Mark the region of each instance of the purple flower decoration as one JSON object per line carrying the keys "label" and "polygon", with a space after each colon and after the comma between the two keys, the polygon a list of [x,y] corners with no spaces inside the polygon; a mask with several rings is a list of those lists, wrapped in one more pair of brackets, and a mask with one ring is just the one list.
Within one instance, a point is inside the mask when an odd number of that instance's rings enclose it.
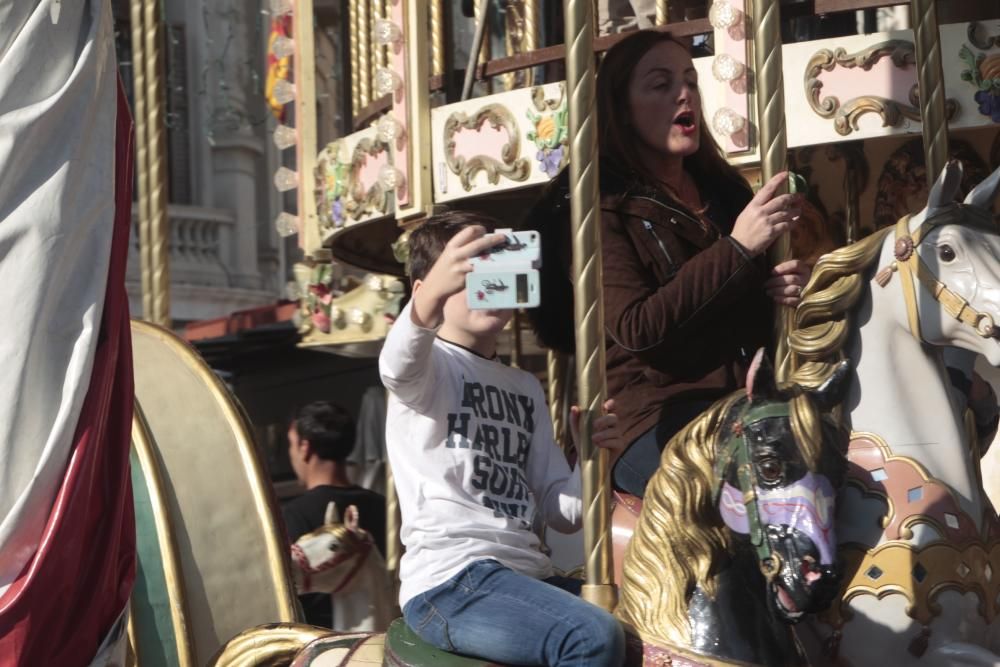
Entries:
{"label": "purple flower decoration", "polygon": [[545,150],[541,150],[536,154],[536,158],[540,163],[542,169],[549,178],[554,178],[560,171],[564,149],[561,145],[553,149]]}
{"label": "purple flower decoration", "polygon": [[1000,91],[994,88],[989,90],[979,91],[975,94],[974,98],[978,105],[978,109],[980,113],[991,118],[994,123],[1000,123]]}
{"label": "purple flower decoration", "polygon": [[331,211],[333,220],[336,226],[342,225],[344,221],[344,206],[339,197],[333,201]]}

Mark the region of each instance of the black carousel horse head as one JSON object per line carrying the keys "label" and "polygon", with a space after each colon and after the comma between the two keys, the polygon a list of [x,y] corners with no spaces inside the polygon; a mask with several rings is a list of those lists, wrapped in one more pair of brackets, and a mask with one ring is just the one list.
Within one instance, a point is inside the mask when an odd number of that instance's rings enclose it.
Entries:
{"label": "black carousel horse head", "polygon": [[849,364],[844,361],[824,384],[812,390],[793,385],[779,389],[769,361],[760,349],[748,373],[746,397],[735,402],[724,421],[716,452],[716,494],[718,510],[726,526],[735,534],[737,548],[751,548],[766,581],[769,606],[782,621],[796,624],[805,614],[825,610],[837,593],[836,541],[833,530],[835,494],[846,472],[846,434],[833,422],[819,418],[841,402],[849,385]]}

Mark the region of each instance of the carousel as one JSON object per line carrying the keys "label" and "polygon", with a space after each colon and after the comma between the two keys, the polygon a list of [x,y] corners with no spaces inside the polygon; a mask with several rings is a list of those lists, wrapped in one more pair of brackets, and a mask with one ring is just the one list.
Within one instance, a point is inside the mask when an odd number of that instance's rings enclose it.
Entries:
{"label": "carousel", "polygon": [[[718,402],[671,439],[643,500],[612,491],[606,454],[590,443],[589,425],[606,399],[594,90],[596,61],[626,33],[602,34],[595,2],[567,0],[558,9],[533,0],[507,1],[501,22],[494,2],[476,2],[464,86],[450,82],[457,11],[443,0],[344,0],[342,16],[350,22],[340,49],[350,84],[342,102],[353,130],[331,140],[317,68],[322,3],[317,0],[271,0],[267,87],[278,147],[288,156],[273,182],[296,202],[274,222],[281,234],[295,235],[306,259],[293,271],[299,286],[299,346],[374,357],[407,292],[403,271],[407,233],[442,207],[488,210],[516,228],[547,185],[567,170],[573,235],[576,356],[541,351],[553,423],[562,435],[569,402],[584,407],[578,450],[586,511],[581,553],[566,557],[584,582],[583,598],[616,614],[629,634],[629,665],[1000,665],[1000,457],[953,392],[950,368],[1000,387],[1000,238],[994,203],[1000,184],[1000,14],[970,17],[951,2],[719,0],[704,3],[656,1],[653,28],[694,40],[705,120],[728,158],[756,187],[786,169],[810,203],[798,233],[772,248],[775,262],[796,256],[815,265],[800,305],[777,314],[774,364],[757,355],[745,390]],[[23,495],[40,507],[45,492],[70,519],[46,518],[5,500],[0,546],[34,543],[46,556],[35,574],[30,556],[0,560],[0,628],[23,659],[44,654],[30,611],[54,618],[51,608],[27,597],[42,575],[110,540],[115,567],[76,567],[73,575],[118,583],[118,595],[90,605],[100,646],[79,664],[161,666],[487,665],[428,646],[404,625],[396,603],[400,518],[390,470],[384,470],[390,523],[384,560],[359,524],[356,507],[329,507],[325,525],[288,546],[250,424],[239,404],[193,349],[169,330],[164,256],[162,84],[156,79],[157,3],[132,0],[139,74],[134,115],[145,321],[122,322],[114,289],[121,224],[103,237],[106,277],[76,290],[98,306],[96,323],[82,329],[112,390],[92,407],[86,371],[58,381],[79,383],[85,418],[106,410],[101,433],[124,435],[116,466],[118,496],[105,496],[121,534],[65,503],[86,460],[60,468],[48,449],[27,456],[9,430],[0,459],[51,471],[46,487],[34,477]],[[88,34],[87,47],[64,55],[67,84],[86,87],[71,65],[94,69],[89,93],[115,119],[115,85],[107,76],[107,2],[69,10],[53,24],[56,1],[35,1],[25,27]],[[875,11],[884,5],[904,19],[887,31],[817,39],[803,28],[836,13]],[[329,593],[338,623],[337,631],[302,624],[296,593]],[[529,332],[517,316],[505,342],[515,364],[524,358]],[[129,146],[119,94],[118,124],[94,118],[110,145]],[[19,84],[0,66],[0,102],[17,94]],[[342,293],[334,287],[346,267],[363,277]],[[782,460],[780,477],[766,463],[777,449]],[[0,166],[0,193],[15,178]],[[104,155],[106,171],[129,161]],[[30,47],[16,42],[0,62]],[[762,420],[781,427],[763,436]],[[73,533],[72,519],[92,528]],[[52,543],[61,530],[74,538]]]}

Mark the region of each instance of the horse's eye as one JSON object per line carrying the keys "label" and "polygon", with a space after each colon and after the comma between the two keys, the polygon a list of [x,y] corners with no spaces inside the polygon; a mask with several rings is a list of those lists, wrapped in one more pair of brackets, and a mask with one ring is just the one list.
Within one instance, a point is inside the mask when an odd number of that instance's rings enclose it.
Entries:
{"label": "horse's eye", "polygon": [[338,544],[334,542],[329,545],[329,550],[334,552],[338,551],[339,547],[339,545]]}
{"label": "horse's eye", "polygon": [[758,466],[762,479],[767,482],[775,482],[781,479],[783,471],[782,463],[777,458],[768,458],[760,461]]}
{"label": "horse's eye", "polygon": [[938,247],[938,254],[941,261],[947,263],[954,261],[956,257],[955,251],[953,249],[950,245],[945,244]]}

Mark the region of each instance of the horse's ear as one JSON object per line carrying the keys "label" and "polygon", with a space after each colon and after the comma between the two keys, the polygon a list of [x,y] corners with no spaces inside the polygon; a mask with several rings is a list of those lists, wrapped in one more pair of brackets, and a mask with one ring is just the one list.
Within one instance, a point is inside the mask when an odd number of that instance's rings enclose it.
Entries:
{"label": "horse's ear", "polygon": [[359,513],[358,508],[354,505],[349,505],[345,512],[344,525],[353,532],[356,532],[359,528]]}
{"label": "horse's ear", "polygon": [[339,515],[335,502],[330,501],[327,506],[324,519],[324,525],[332,525],[340,522]]}
{"label": "horse's ear", "polygon": [[996,194],[997,189],[1000,184],[1000,167],[992,173],[992,174],[977,185],[968,195],[964,201],[965,204],[991,211],[993,200]]}
{"label": "horse's ear", "polygon": [[946,207],[954,203],[955,196],[960,186],[963,173],[963,168],[961,162],[957,160],[950,160],[945,166],[932,187],[928,198],[927,209]]}
{"label": "horse's ear", "polygon": [[763,348],[759,348],[751,363],[747,374],[746,389],[748,398],[752,401],[768,398],[777,394],[777,385],[773,367]]}
{"label": "horse's ear", "polygon": [[850,386],[850,376],[851,370],[849,361],[845,360],[839,363],[829,378],[818,387],[807,392],[817,407],[824,412],[828,412],[843,402]]}

